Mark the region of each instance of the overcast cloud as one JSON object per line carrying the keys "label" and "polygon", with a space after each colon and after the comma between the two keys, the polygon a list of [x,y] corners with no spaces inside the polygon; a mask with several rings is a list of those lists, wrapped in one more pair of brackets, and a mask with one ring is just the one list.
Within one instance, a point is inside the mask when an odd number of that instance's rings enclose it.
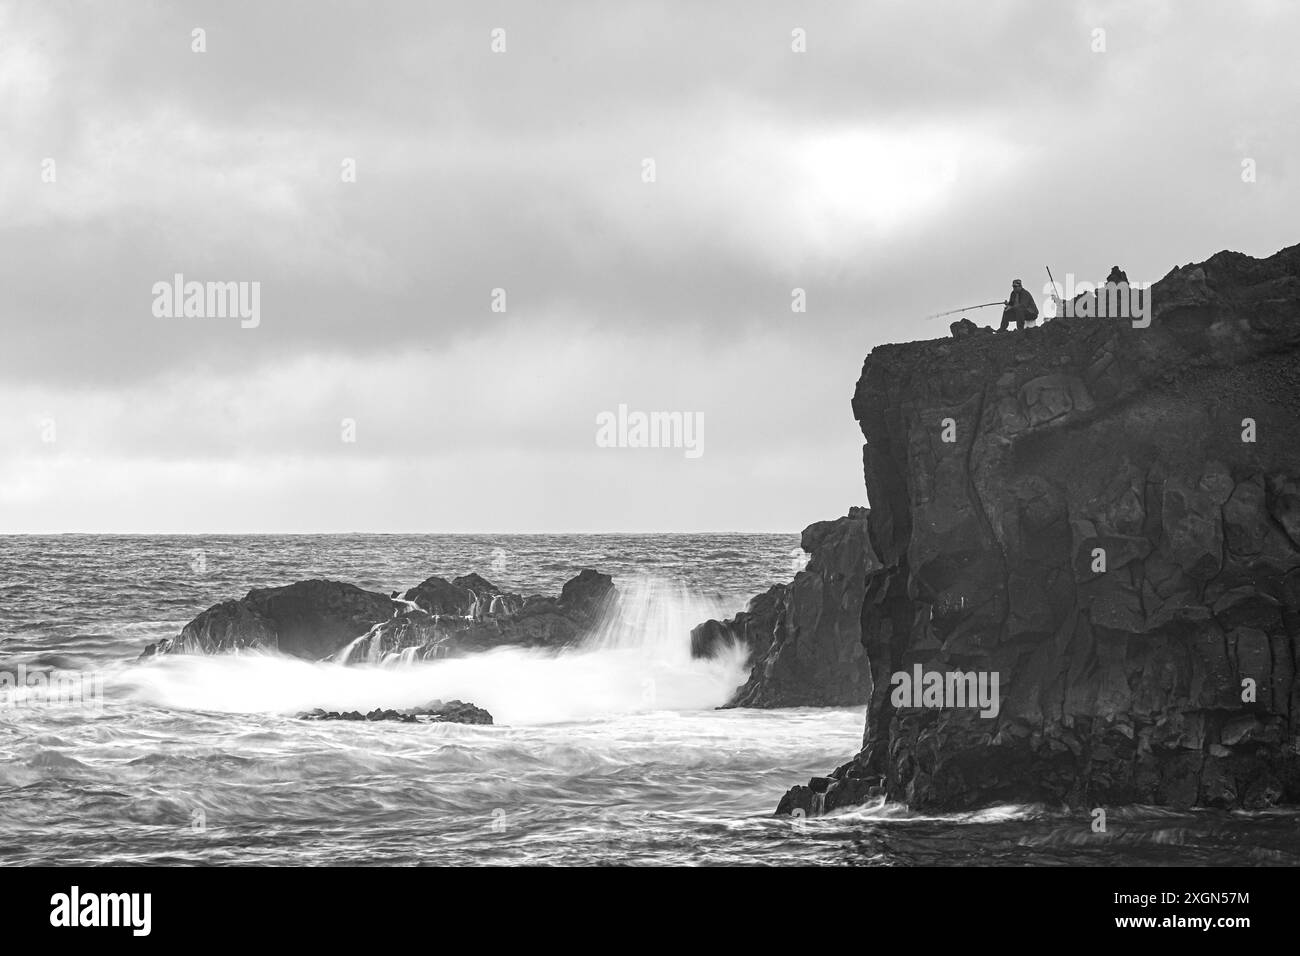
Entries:
{"label": "overcast cloud", "polygon": [[[1137,281],[1227,248],[1264,256],[1296,241],[1300,7],[1293,3],[531,3],[506,3],[0,3],[0,531],[298,531],[793,530],[866,502],[850,398],[864,355],[877,344],[946,334],[926,313],[1003,297],[1013,276],[1040,290],[1047,266],[1095,281],[1117,262]],[[618,407],[703,413],[705,453],[596,447],[595,415]],[[179,272],[188,279],[261,282],[261,320],[154,317],[152,285]],[[790,311],[794,287],[806,289],[807,313]],[[505,29],[506,53],[491,52],[492,29]],[[793,29],[806,30],[807,53],[791,51]],[[191,52],[193,29],[206,30],[206,53]],[[490,309],[496,288],[506,289],[507,312]],[[655,160],[656,182],[642,181],[643,159]],[[1242,182],[1243,160],[1256,162],[1256,182]],[[355,421],[355,442],[341,441],[342,420]],[[356,160],[356,182],[342,181],[344,160]]]}

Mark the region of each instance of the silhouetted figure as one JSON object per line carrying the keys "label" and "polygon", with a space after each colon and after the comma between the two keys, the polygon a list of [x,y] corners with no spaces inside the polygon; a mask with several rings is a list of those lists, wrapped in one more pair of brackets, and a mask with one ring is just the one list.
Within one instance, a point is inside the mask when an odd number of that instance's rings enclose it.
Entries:
{"label": "silhouetted figure", "polygon": [[1001,325],[998,331],[1006,331],[1010,322],[1014,322],[1018,331],[1026,325],[1034,323],[1038,316],[1038,308],[1032,296],[1022,285],[1021,280],[1013,280],[1012,290],[1003,312]]}
{"label": "silhouetted figure", "polygon": [[1117,266],[1113,266],[1107,278],[1107,283],[1119,284],[1121,283],[1128,284],[1128,279],[1126,273]]}

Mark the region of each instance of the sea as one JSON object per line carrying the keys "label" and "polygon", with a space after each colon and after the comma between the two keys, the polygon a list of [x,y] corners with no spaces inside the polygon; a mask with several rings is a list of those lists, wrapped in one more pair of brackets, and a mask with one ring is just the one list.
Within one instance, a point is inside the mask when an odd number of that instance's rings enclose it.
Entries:
{"label": "sea", "polygon": [[[818,866],[1013,865],[1295,865],[1300,862],[1300,815],[1291,810],[1242,813],[1111,806],[1102,832],[1089,811],[1028,804],[929,816],[884,801],[819,818],[778,818],[772,813],[785,790],[846,761],[861,747],[865,708],[718,709],[748,674],[739,652],[692,660],[688,632],[703,620],[731,615],[772,584],[789,580],[805,562],[795,534],[346,535],[90,535],[0,536],[0,683],[58,671],[63,694],[10,689],[0,700],[0,865],[785,865]],[[323,577],[386,593],[406,589],[435,574],[449,578],[474,571],[510,592],[557,594],[564,581],[588,566],[612,575],[619,592],[616,612],[581,645],[556,652],[507,648],[453,660],[350,667],[259,654],[138,658],[146,644],[173,635],[205,608],[255,589]],[[491,726],[300,720],[301,711],[411,707],[436,699],[469,701],[493,713]]]}

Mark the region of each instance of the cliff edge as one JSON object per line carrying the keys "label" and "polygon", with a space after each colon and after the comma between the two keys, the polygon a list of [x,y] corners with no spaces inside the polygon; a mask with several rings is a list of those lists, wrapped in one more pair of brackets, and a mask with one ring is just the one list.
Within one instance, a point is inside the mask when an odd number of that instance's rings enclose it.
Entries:
{"label": "cliff edge", "polygon": [[[851,762],[786,794],[777,812],[821,812],[882,794],[917,808],[956,809],[1003,801],[1045,801],[1084,806],[1125,803],[1256,808],[1300,799],[1300,685],[1295,677],[1300,646],[1300,245],[1262,260],[1229,251],[1175,270],[1150,288],[1150,325],[1120,319],[1060,318],[1024,331],[879,346],[867,357],[851,406],[864,434],[863,472],[870,502],[860,633],[870,681],[863,749]],[[932,674],[968,677],[996,687],[997,707],[954,706],[951,696],[904,693],[904,679]]]}

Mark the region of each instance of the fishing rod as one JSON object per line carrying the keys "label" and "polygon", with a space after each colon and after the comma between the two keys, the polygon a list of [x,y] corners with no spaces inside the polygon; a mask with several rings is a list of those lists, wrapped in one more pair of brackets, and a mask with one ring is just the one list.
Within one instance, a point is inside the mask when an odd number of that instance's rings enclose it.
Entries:
{"label": "fishing rod", "polygon": [[1052,290],[1051,298],[1054,300],[1055,306],[1054,311],[1057,318],[1061,317],[1063,313],[1063,300],[1060,295],[1049,266],[1045,266],[1048,275]]}
{"label": "fishing rod", "polygon": [[999,301],[976,305],[969,306],[927,316],[927,320],[967,311],[998,305],[1005,305],[1005,301]]}

